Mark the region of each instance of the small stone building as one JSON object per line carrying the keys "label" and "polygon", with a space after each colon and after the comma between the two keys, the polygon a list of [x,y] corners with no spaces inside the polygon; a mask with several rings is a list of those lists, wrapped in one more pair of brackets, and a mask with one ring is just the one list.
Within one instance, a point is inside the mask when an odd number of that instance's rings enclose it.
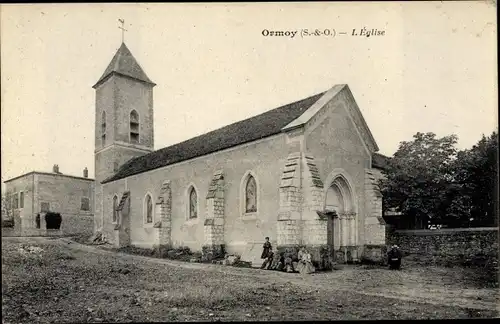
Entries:
{"label": "small stone building", "polygon": [[385,226],[382,217],[381,197],[377,184],[384,157],[376,153],[378,147],[348,86],[336,85],[325,91],[160,150],[154,151],[153,108],[153,89],[155,85],[147,76],[126,46],[122,44],[94,88],[96,92],[95,163],[96,176],[95,227],[117,246],[131,245],[149,248],[158,245],[187,246],[196,251],[215,252],[222,250],[241,255],[243,260],[257,262],[265,236],[270,237],[274,247],[282,248],[307,245],[317,263],[358,261],[362,258],[380,259],[385,248]]}
{"label": "small stone building", "polygon": [[44,234],[45,226],[44,214],[49,211],[60,213],[62,217],[60,232],[65,234],[92,233],[93,228],[94,190],[94,179],[88,178],[87,168],[84,169],[82,177],[62,174],[58,165],[54,165],[52,173],[33,171],[5,181],[6,212],[14,219],[14,231],[16,235],[31,235]]}

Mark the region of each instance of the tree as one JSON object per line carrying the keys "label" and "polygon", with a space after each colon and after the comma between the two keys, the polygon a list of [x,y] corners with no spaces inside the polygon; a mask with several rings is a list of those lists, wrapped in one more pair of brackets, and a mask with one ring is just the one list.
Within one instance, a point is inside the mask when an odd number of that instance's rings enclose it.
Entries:
{"label": "tree", "polygon": [[11,200],[12,196],[9,194],[4,195],[6,196],[2,196],[2,206],[1,215],[2,227],[12,227],[14,222],[13,215],[12,204]]}
{"label": "tree", "polygon": [[454,135],[437,138],[435,133],[418,133],[413,136],[413,140],[401,142],[397,151],[389,162],[388,167],[385,171],[386,179],[381,180],[380,186],[384,197],[384,209],[393,208],[401,212],[415,225],[419,222],[421,227],[426,227],[429,220],[433,223],[439,224],[443,221],[443,217],[450,205],[454,196],[450,196],[450,191],[456,190],[453,180],[453,162],[456,157],[457,151],[455,147],[458,138]]}
{"label": "tree", "polygon": [[456,186],[460,189],[453,198],[453,205],[449,212],[455,214],[461,213],[461,218],[467,222],[471,219],[469,226],[494,226],[498,224],[496,203],[498,196],[497,190],[498,172],[498,133],[495,131],[488,137],[483,136],[471,149],[458,151],[457,158],[454,162],[454,179]]}

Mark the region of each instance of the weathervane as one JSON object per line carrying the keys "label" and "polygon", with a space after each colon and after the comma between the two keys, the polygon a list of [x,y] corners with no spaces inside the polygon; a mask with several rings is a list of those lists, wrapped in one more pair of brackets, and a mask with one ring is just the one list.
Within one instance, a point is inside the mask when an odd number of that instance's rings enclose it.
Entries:
{"label": "weathervane", "polygon": [[124,27],[125,22],[124,19],[118,19],[118,20],[122,25],[121,27],[117,27],[122,30],[122,43],[124,43],[124,32],[127,31]]}

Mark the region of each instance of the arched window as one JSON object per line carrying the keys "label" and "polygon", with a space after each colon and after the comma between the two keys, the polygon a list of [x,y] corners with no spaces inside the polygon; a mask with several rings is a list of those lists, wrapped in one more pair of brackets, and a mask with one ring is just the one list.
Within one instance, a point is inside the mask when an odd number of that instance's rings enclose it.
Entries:
{"label": "arched window", "polygon": [[145,223],[148,224],[153,223],[153,208],[152,199],[150,194],[147,194],[145,200],[145,213],[144,217],[145,219]]}
{"label": "arched window", "polygon": [[245,190],[245,211],[246,213],[250,213],[257,212],[257,185],[255,179],[252,175],[249,175],[246,181]]}
{"label": "arched window", "polygon": [[106,137],[106,115],[105,111],[102,112],[101,127],[101,139],[103,147],[105,145]]}
{"label": "arched window", "polygon": [[112,221],[113,223],[117,223],[118,219],[118,209],[117,211],[118,205],[118,197],[115,195],[113,198],[113,208]]}
{"label": "arched window", "polygon": [[140,143],[139,142],[139,117],[138,113],[134,110],[132,110],[130,114],[130,142],[136,144]]}
{"label": "arched window", "polygon": [[196,191],[194,187],[191,187],[188,192],[189,192],[189,217],[190,219],[195,218],[197,218],[197,206],[198,208],[197,201],[197,195]]}

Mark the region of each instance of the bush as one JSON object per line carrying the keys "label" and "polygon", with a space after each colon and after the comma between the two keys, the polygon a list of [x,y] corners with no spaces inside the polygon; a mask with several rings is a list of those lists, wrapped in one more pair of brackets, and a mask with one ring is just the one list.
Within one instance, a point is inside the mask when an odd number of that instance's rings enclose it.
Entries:
{"label": "bush", "polygon": [[46,229],[60,229],[60,228],[62,221],[62,217],[60,213],[51,212],[47,212],[45,216],[46,225]]}
{"label": "bush", "polygon": [[1,226],[4,227],[14,227],[14,220],[12,219],[2,219],[2,221]]}
{"label": "bush", "polygon": [[193,257],[193,253],[191,251],[189,247],[181,247],[173,248],[168,245],[158,245],[160,246],[155,246],[151,249],[132,246],[122,247],[116,250],[119,252],[144,256],[176,260],[189,261]]}

